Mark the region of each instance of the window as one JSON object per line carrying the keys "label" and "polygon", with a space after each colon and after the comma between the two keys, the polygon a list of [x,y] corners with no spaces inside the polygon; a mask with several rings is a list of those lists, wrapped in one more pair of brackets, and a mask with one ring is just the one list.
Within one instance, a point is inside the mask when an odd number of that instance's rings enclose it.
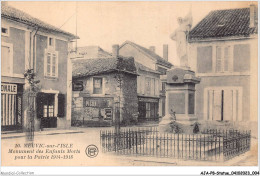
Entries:
{"label": "window", "polygon": [[93,78],[93,94],[102,94],[103,92],[103,83],[102,78]]}
{"label": "window", "polygon": [[45,68],[45,76],[50,77],[58,77],[58,59],[57,52],[46,52],[46,59],[45,63],[46,67]]}
{"label": "window", "polygon": [[155,79],[153,78],[151,78],[151,95],[155,95]]}
{"label": "window", "polygon": [[6,76],[11,76],[13,73],[13,48],[12,44],[4,43],[2,41],[1,50],[1,75]]}
{"label": "window", "polygon": [[2,27],[1,30],[1,34],[4,36],[9,36],[9,29],[5,27]]}
{"label": "window", "polygon": [[216,72],[225,72],[229,71],[229,67],[230,51],[230,46],[223,47],[217,46],[216,51]]}
{"label": "window", "polygon": [[[37,101],[41,101],[41,103],[37,103],[37,107],[38,106],[40,107],[38,108],[43,108],[43,112],[42,117],[46,118],[49,117],[55,117],[54,110],[55,112],[54,107],[54,94],[42,94],[41,100],[39,100]],[[40,111],[42,110],[38,110]],[[42,107],[41,106],[42,104]]]}
{"label": "window", "polygon": [[238,45],[234,45],[234,52],[233,50],[234,56],[233,64],[234,68],[234,72],[243,72],[250,71],[250,53],[250,45],[248,44],[236,44]]}
{"label": "window", "polygon": [[145,80],[145,86],[146,94],[149,95],[151,94],[151,78],[146,77]]}
{"label": "window", "polygon": [[48,105],[44,105],[43,117],[54,117],[54,106],[53,105],[49,105],[48,107]]}
{"label": "window", "polygon": [[159,80],[157,78],[155,81],[155,95],[159,95]]}
{"label": "window", "polygon": [[146,118],[150,118],[151,115],[150,112],[151,114],[150,103],[146,103]]}
{"label": "window", "polygon": [[48,39],[48,46],[50,47],[54,47],[54,38],[50,37]]}
{"label": "window", "polygon": [[162,82],[162,91],[165,92],[166,88],[166,82]]}
{"label": "window", "polygon": [[207,46],[205,47],[198,47],[197,50],[197,69],[198,73],[208,73],[212,72],[212,48],[211,46]]}

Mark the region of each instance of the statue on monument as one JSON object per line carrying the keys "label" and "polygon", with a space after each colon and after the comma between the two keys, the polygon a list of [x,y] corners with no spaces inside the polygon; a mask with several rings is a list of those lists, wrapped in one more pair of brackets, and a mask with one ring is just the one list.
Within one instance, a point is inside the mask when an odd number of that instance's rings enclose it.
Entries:
{"label": "statue on monument", "polygon": [[185,67],[189,67],[187,49],[187,43],[188,35],[192,25],[192,20],[191,9],[187,16],[183,18],[179,17],[178,20],[179,26],[170,37],[171,39],[176,41],[176,44],[177,54],[180,60],[180,66]]}

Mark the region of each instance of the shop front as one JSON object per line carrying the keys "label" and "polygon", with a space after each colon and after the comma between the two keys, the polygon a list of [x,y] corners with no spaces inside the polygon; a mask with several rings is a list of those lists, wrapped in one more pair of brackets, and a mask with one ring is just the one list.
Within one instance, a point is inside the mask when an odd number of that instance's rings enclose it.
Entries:
{"label": "shop front", "polygon": [[1,83],[1,127],[2,131],[6,131],[21,130],[23,124],[22,107],[23,85],[24,84],[17,84]]}
{"label": "shop front", "polygon": [[84,97],[83,101],[84,113],[83,112],[84,118],[84,122],[86,125],[90,125],[93,124],[93,126],[96,125],[101,125],[96,123],[101,123],[112,124],[113,120],[113,98],[101,97]]}
{"label": "shop front", "polygon": [[138,117],[138,121],[158,121],[159,119],[159,113],[158,109],[159,105],[159,98],[142,97],[138,97],[138,110],[139,114]]}
{"label": "shop front", "polygon": [[[65,117],[65,110],[66,112],[65,103],[65,95],[63,94],[59,94],[58,91],[54,91],[50,92],[38,92],[36,99],[37,111],[37,118],[36,120],[40,122],[39,128],[41,129],[46,128],[57,128],[59,124],[58,123],[58,118],[60,118],[61,119]],[[38,125],[36,125],[37,130],[38,129]]]}

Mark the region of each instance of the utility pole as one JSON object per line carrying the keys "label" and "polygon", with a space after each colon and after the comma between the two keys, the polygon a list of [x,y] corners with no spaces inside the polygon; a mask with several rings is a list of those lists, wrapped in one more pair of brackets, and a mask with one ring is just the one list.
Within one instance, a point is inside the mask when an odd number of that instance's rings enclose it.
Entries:
{"label": "utility pole", "polygon": [[120,133],[120,124],[121,108],[121,99],[122,83],[123,79],[122,81],[121,69],[121,65],[120,60],[121,59],[117,58],[117,75],[115,77],[116,80],[118,85],[117,86],[119,89],[118,102],[116,102],[116,107],[115,124],[115,133],[118,134]]}

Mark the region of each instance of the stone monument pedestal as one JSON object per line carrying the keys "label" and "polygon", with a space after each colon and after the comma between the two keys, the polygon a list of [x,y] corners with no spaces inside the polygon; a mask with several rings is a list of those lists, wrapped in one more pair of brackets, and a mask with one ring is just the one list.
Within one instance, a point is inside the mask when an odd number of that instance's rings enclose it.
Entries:
{"label": "stone monument pedestal", "polygon": [[[167,75],[161,80],[166,82],[166,115],[164,116],[159,124],[159,131],[169,131],[168,129],[170,126],[175,124],[180,126],[184,131],[186,133],[191,133],[193,129],[192,125],[196,122],[197,119],[195,115],[195,85],[200,82],[200,78],[196,77],[194,71],[192,71],[188,68],[174,68],[167,71]],[[176,121],[171,116],[172,112],[175,112],[176,117]]]}

